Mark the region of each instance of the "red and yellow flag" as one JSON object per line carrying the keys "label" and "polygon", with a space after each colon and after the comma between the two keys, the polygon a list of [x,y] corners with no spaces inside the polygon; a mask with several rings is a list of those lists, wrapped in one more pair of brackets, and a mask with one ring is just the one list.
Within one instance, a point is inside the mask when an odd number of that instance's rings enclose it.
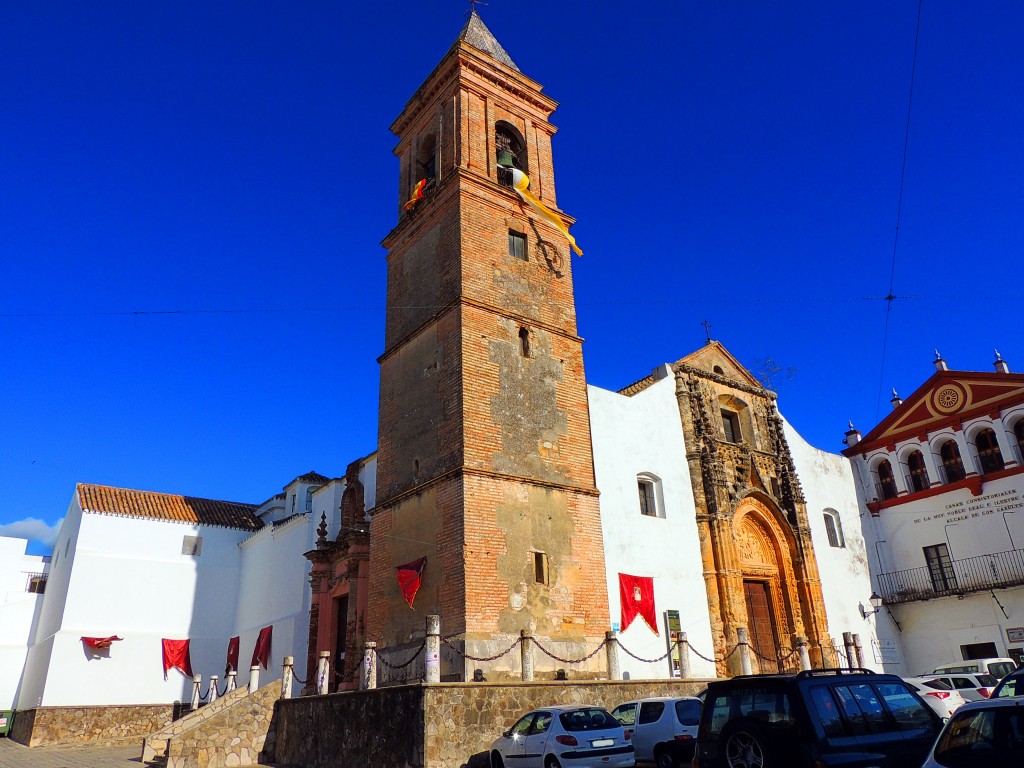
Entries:
{"label": "red and yellow flag", "polygon": [[530,182],[528,176],[519,169],[508,167],[513,177],[513,188],[515,192],[547,221],[557,228],[568,240],[573,250],[578,256],[582,256],[583,252],[577,245],[575,239],[569,232],[567,227],[561,218],[542,203],[528,188]]}
{"label": "red and yellow flag", "polygon": [[417,205],[419,201],[423,199],[424,195],[424,190],[428,180],[425,178],[418,181],[413,190],[412,196],[404,205],[404,210],[408,211]]}

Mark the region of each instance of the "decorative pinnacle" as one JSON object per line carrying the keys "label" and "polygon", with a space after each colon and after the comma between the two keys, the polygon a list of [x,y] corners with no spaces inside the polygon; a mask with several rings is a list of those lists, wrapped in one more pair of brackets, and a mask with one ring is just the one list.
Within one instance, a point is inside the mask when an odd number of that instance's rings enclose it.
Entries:
{"label": "decorative pinnacle", "polygon": [[320,525],[318,526],[317,531],[318,536],[316,542],[318,547],[325,547],[327,544],[327,529],[326,514],[322,513]]}
{"label": "decorative pinnacle", "polygon": [[853,423],[851,419],[850,421],[849,419],[848,424],[849,431],[855,431],[855,428]]}
{"label": "decorative pinnacle", "polygon": [[934,351],[935,359],[937,360],[941,360],[942,358],[940,353],[936,348]]}
{"label": "decorative pinnacle", "polygon": [[893,387],[892,390],[892,395],[894,399],[898,398],[899,396],[897,391],[895,387]]}
{"label": "decorative pinnacle", "polygon": [[1002,360],[1002,357],[997,348],[994,350],[995,354],[995,361],[997,362]]}

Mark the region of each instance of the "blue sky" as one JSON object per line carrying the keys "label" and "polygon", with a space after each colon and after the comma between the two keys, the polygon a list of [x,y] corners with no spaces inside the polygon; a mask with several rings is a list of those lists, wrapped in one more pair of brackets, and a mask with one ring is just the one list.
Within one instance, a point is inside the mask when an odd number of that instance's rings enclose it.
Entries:
{"label": "blue sky", "polygon": [[[0,6],[0,364],[0,534],[32,536],[40,553],[79,481],[259,503],[308,469],[334,476],[375,447],[378,367],[383,338],[385,254],[379,243],[396,222],[397,167],[389,125],[455,39],[469,3],[395,0],[389,3],[111,2],[6,3]],[[794,374],[777,382],[782,412],[812,444],[837,451],[848,419],[865,431],[887,413],[891,386],[906,396],[930,375],[934,347],[957,369],[989,370],[997,347],[1014,370],[1024,370],[1022,263],[1024,3],[924,0],[895,268],[891,273],[918,5],[916,0],[650,2],[642,5],[491,0],[480,15],[517,64],[561,104],[552,119],[559,204],[579,221],[572,230],[586,254],[573,265],[588,381],[615,390],[696,349],[705,340],[701,320],[747,366],[769,357]],[[883,338],[891,274],[893,295],[884,357]]]}

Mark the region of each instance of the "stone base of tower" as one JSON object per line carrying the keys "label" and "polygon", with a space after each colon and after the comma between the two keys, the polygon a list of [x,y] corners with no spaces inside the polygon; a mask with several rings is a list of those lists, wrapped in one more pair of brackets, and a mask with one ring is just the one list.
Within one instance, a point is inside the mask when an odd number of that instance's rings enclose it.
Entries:
{"label": "stone base of tower", "polygon": [[[416,679],[422,675],[422,658],[402,667],[424,642],[426,615],[441,616],[441,673],[443,681],[471,680],[477,668],[489,679],[521,678],[519,641],[522,630],[533,635],[537,679],[566,670],[575,678],[597,678],[607,675],[603,652],[581,661],[601,644],[610,625],[597,494],[464,469],[376,509],[371,526],[371,542],[367,639],[376,640],[383,667],[381,684]],[[410,608],[399,589],[396,567],[423,557],[428,558],[419,589]]]}

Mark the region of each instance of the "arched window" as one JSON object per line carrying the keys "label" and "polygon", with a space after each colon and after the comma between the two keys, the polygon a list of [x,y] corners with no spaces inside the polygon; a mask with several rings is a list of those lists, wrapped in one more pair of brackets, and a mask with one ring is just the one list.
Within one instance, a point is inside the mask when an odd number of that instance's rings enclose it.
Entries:
{"label": "arched window", "polygon": [[828,507],[823,513],[824,520],[829,543],[830,547],[845,548],[845,540],[842,528],[841,520],[837,511]]}
{"label": "arched window", "polygon": [[421,138],[417,153],[415,174],[417,179],[426,179],[428,184],[433,182],[437,174],[437,162],[436,141],[432,133]]}
{"label": "arched window", "polygon": [[495,126],[495,141],[496,161],[498,165],[498,181],[502,186],[513,187],[513,181],[511,172],[501,166],[511,166],[528,174],[527,155],[525,143],[521,135],[511,124],[503,121],[498,121]]}
{"label": "arched window", "polygon": [[1014,426],[1013,431],[1015,437],[1018,450],[1018,463],[1024,462],[1024,419],[1020,419]]}
{"label": "arched window", "polygon": [[943,443],[940,448],[940,456],[946,483],[953,483],[965,478],[966,476],[960,452],[955,440],[950,439]]}
{"label": "arched window", "polygon": [[911,488],[915,491],[922,491],[928,489],[930,484],[923,455],[920,451],[914,450],[908,455],[907,462],[909,472]]}
{"label": "arched window", "polygon": [[664,511],[659,478],[649,474],[639,474],[637,478],[640,511],[642,515],[652,517],[664,517]]}
{"label": "arched window", "polygon": [[982,475],[1002,470],[1004,466],[1004,461],[1000,451],[995,433],[992,429],[985,428],[976,436],[975,441]]}
{"label": "arched window", "polygon": [[518,334],[520,342],[520,350],[523,357],[530,358],[530,345],[529,330],[522,326],[519,330]]}
{"label": "arched window", "polygon": [[884,459],[877,467],[877,472],[878,480],[877,489],[880,496],[885,500],[897,498],[897,489],[890,462]]}

